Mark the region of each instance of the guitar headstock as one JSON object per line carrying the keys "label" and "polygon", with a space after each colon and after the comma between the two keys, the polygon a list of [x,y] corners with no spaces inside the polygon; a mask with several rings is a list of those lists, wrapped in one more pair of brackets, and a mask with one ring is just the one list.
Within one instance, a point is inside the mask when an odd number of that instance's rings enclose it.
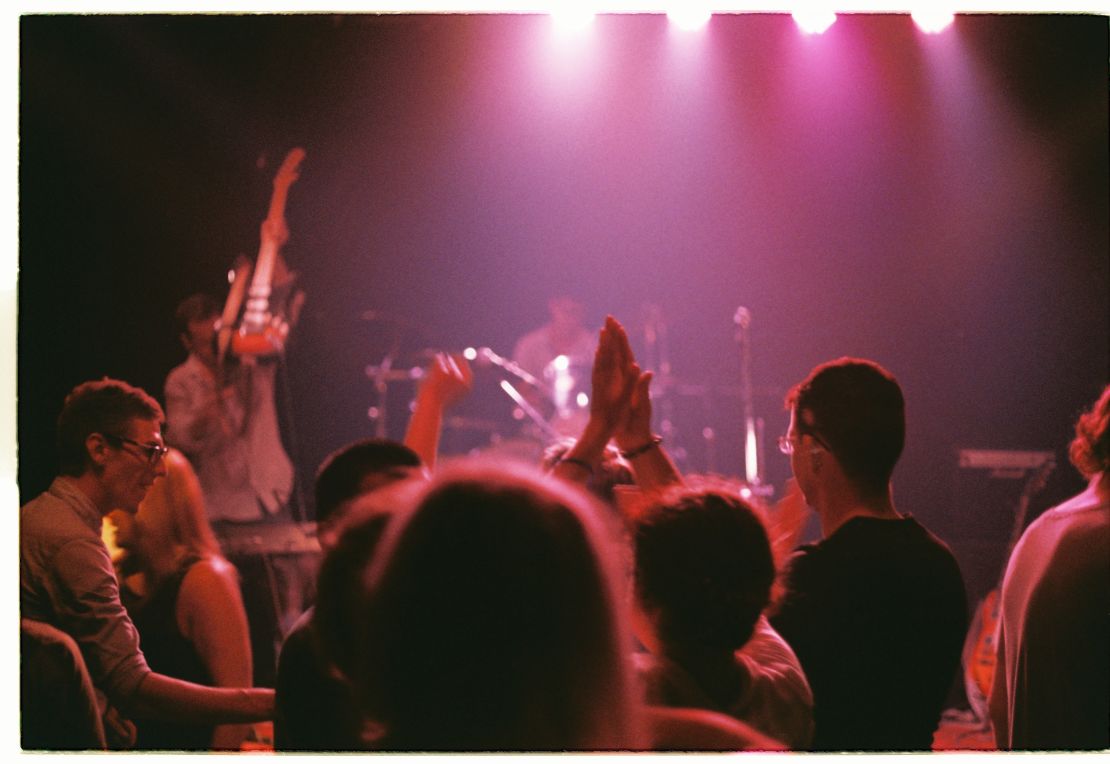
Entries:
{"label": "guitar headstock", "polygon": [[296,147],[289,151],[282,163],[274,180],[274,187],[287,189],[299,176],[299,167],[306,155],[305,149]]}

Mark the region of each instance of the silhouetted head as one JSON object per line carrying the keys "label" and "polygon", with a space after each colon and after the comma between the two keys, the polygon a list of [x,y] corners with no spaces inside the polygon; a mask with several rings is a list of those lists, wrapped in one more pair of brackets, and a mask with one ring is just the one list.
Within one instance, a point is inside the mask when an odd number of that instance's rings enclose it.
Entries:
{"label": "silhouetted head", "polygon": [[[627,460],[620,456],[620,451],[610,444],[604,451],[600,463],[595,466],[586,484],[588,490],[611,507],[616,505],[616,486],[621,485],[635,486],[635,477]],[[543,453],[542,464],[545,471],[551,471],[576,443],[574,438],[564,438],[547,447]]]}
{"label": "silhouetted head", "polygon": [[362,627],[366,649],[356,675],[368,715],[385,725],[387,750],[546,750],[623,748],[638,745],[627,651],[629,643],[619,594],[618,561],[592,498],[575,488],[519,465],[459,465],[438,477],[412,508],[393,517],[364,577],[366,602]]}
{"label": "silhouetted head", "polygon": [[635,589],[640,608],[649,616],[664,647],[677,648],[684,654],[695,652],[731,653],[747,642],[767,602],[776,571],[765,525],[759,512],[738,496],[739,487],[722,484],[711,487],[680,487],[667,492],[638,518],[634,527]]}
{"label": "silhouetted head", "polygon": [[885,492],[904,446],[905,432],[904,400],[900,386],[890,373],[874,362],[852,358],[843,358],[816,366],[802,382],[789,391],[785,405],[793,411],[792,437],[811,436],[815,444],[828,450],[836,459],[844,473],[863,493],[872,495]]}
{"label": "silhouetted head", "polygon": [[419,456],[408,446],[386,439],[362,439],[344,446],[328,455],[317,470],[314,487],[316,520],[318,527],[318,536],[325,550],[334,542],[334,526],[344,506],[360,495],[373,491],[395,481],[407,479],[417,474],[423,474],[424,466]]}
{"label": "silhouetted head", "polygon": [[1069,456],[1072,463],[1084,477],[1089,478],[1096,474],[1110,472],[1110,385],[1106,385],[1098,401],[1079,417],[1076,426],[1076,435],[1069,447]]}

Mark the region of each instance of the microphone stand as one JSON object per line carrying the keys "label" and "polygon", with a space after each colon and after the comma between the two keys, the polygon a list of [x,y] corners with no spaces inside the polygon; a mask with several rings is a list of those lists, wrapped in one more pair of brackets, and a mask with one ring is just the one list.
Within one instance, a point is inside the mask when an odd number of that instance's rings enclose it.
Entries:
{"label": "microphone stand", "polygon": [[751,377],[751,350],[750,335],[751,313],[748,308],[740,305],[735,312],[733,320],[737,327],[735,337],[740,349],[740,382],[744,427],[744,436],[745,478],[754,493],[762,493],[763,476],[761,447],[763,432],[763,422],[755,420],[754,413]]}

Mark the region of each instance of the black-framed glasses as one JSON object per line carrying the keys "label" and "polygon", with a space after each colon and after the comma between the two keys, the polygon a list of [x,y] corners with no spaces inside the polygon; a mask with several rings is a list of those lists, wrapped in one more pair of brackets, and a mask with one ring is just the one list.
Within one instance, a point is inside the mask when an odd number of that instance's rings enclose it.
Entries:
{"label": "black-framed glasses", "polygon": [[[794,451],[796,442],[787,435],[783,435],[778,438],[778,448],[782,454],[791,455]],[[828,451],[832,451],[825,441],[817,434],[813,432],[808,432],[798,431],[797,436],[799,437],[804,434],[808,434],[823,448]]]}
{"label": "black-framed glasses", "polygon": [[154,466],[161,462],[169,450],[166,446],[155,444],[144,444],[131,439],[109,433],[101,433],[107,440],[115,442],[119,448],[124,444],[128,444],[134,446],[142,451],[149,465]]}

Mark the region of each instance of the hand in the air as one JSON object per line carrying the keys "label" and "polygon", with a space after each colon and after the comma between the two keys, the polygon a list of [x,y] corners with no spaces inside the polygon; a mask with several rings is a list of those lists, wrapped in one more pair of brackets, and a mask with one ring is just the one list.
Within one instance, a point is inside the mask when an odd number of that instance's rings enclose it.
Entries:
{"label": "hand in the air", "polygon": [[590,416],[591,423],[610,436],[627,417],[629,404],[641,375],[632,355],[625,330],[615,318],[608,316],[601,331],[593,365]]}
{"label": "hand in the air", "polygon": [[436,353],[427,370],[421,389],[420,394],[431,399],[443,408],[449,407],[467,395],[472,388],[473,380],[472,370],[465,358],[458,354]]}

